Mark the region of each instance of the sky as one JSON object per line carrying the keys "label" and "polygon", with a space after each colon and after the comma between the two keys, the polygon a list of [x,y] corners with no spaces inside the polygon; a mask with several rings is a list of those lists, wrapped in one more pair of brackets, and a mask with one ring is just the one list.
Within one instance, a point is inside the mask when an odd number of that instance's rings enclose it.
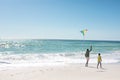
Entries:
{"label": "sky", "polygon": [[[90,40],[119,40],[120,42],[120,0],[0,0],[0,39],[48,39],[75,39],[79,40],[83,39]],[[88,29],[87,33],[86,34],[84,38],[80,31],[84,29]]]}

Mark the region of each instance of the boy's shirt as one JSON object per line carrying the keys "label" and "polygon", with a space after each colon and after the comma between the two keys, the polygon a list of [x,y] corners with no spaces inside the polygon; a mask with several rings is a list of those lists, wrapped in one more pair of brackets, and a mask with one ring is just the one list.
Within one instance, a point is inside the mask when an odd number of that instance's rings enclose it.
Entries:
{"label": "boy's shirt", "polygon": [[101,56],[98,56],[98,62],[102,61]]}

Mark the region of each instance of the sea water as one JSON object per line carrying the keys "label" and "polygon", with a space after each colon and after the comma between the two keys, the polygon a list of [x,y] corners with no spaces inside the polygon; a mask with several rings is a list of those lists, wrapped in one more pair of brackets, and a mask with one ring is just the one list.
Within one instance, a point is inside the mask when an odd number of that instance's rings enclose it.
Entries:
{"label": "sea water", "polygon": [[90,54],[90,63],[97,63],[97,59],[98,53],[101,53],[102,59],[102,63],[119,63],[120,61],[120,41],[107,41],[89,40],[63,40],[45,39],[28,39],[24,40],[0,40],[0,65],[9,65],[14,64],[18,66],[23,65],[21,66],[28,65],[32,65],[30,66],[47,64],[51,65],[52,64],[58,64],[75,63],[85,63],[86,60],[84,54],[85,56],[86,49],[89,49],[91,45],[93,48]]}

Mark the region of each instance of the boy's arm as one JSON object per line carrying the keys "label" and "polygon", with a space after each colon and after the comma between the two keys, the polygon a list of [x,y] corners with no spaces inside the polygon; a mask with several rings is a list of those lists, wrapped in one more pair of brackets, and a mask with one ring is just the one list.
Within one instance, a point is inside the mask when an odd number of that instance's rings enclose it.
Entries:
{"label": "boy's arm", "polygon": [[101,60],[102,62],[102,59],[100,55]]}

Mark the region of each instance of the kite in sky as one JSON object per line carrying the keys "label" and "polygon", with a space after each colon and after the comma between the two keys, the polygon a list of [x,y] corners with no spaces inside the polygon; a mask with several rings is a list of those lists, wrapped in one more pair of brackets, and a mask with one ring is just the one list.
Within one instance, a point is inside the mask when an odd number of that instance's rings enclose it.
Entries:
{"label": "kite in sky", "polygon": [[83,30],[79,32],[81,32],[84,37],[85,35],[88,30],[86,29]]}

